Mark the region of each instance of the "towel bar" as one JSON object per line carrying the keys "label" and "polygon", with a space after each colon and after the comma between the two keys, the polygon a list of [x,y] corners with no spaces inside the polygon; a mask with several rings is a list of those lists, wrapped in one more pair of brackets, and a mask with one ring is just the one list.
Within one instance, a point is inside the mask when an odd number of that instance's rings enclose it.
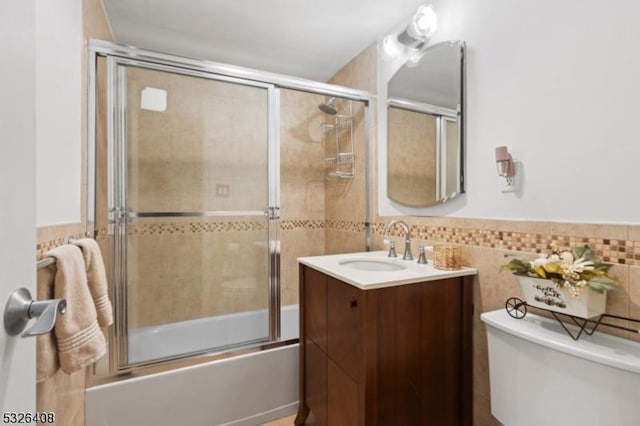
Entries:
{"label": "towel bar", "polygon": [[43,269],[44,268],[56,262],[56,259],[53,257],[46,257],[38,261],[37,262],[37,270]]}
{"label": "towel bar", "polygon": [[[53,257],[48,256],[41,259],[41,260],[37,261],[37,270],[43,269],[44,268],[55,263],[56,259]],[[70,236],[67,241],[68,244],[74,244],[77,240],[77,239],[71,236]]]}

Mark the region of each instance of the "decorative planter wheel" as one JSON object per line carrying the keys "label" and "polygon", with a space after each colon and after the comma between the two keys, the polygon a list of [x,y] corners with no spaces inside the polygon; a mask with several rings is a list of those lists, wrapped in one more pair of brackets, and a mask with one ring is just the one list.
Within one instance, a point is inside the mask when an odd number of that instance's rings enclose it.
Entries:
{"label": "decorative planter wheel", "polygon": [[509,315],[516,319],[521,319],[525,317],[527,313],[527,306],[526,302],[525,302],[520,299],[515,297],[511,297],[506,301],[505,308]]}

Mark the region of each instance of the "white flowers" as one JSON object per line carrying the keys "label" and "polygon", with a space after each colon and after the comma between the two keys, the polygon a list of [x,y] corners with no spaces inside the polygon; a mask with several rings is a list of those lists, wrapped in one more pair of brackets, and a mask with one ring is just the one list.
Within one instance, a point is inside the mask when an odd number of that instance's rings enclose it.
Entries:
{"label": "white flowers", "polygon": [[573,264],[574,260],[574,258],[571,252],[567,251],[563,251],[560,256],[561,256],[562,260],[565,264]]}
{"label": "white flowers", "polygon": [[582,257],[574,261],[572,265],[570,265],[570,269],[574,272],[580,273],[586,271],[595,269],[594,268],[594,263],[591,261],[587,260],[586,261],[584,257]]}
{"label": "white flowers", "polygon": [[549,259],[546,257],[541,257],[539,258],[529,262],[532,268],[533,267],[542,266],[549,262]]}
{"label": "white flowers", "polygon": [[569,287],[570,292],[574,297],[578,297],[582,291],[586,288],[588,282],[584,279],[581,279],[581,274],[586,271],[590,271],[594,269],[594,263],[580,256],[576,261],[570,252],[565,251],[561,253],[562,261],[561,265],[562,277],[565,280],[564,285]]}
{"label": "white flowers", "polygon": [[607,273],[612,264],[604,262],[598,258],[588,246],[574,247],[570,250],[559,251],[557,245],[551,244],[552,251],[549,255],[541,254],[539,258],[532,260],[517,258],[512,259],[509,263],[501,266],[501,270],[508,270],[517,275],[527,276],[551,280],[559,287],[569,286],[572,294],[576,297],[587,288],[597,292],[615,289],[619,284],[616,279]]}
{"label": "white flowers", "polygon": [[587,281],[585,280],[581,280],[579,281],[578,281],[572,285],[571,284],[571,283],[567,281],[566,280],[565,285],[569,286],[569,290],[572,296],[575,297],[579,297],[580,293],[585,290],[587,286]]}
{"label": "white flowers", "polygon": [[570,251],[564,251],[560,253],[554,253],[548,256],[542,255],[538,258],[529,262],[532,268],[546,265],[553,262],[559,263],[563,271],[565,271],[569,274],[574,273],[579,273],[594,269],[594,263],[580,256],[576,261]]}

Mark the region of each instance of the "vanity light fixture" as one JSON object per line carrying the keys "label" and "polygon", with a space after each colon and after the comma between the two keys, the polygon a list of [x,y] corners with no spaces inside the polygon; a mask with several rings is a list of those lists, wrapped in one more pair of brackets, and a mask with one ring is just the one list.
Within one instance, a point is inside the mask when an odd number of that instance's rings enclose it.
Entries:
{"label": "vanity light fixture", "polygon": [[436,14],[431,5],[421,5],[418,10],[405,30],[398,34],[397,38],[399,42],[409,47],[418,49],[424,47],[437,28],[438,22]]}
{"label": "vanity light fixture", "polygon": [[386,36],[383,41],[383,47],[387,55],[391,57],[396,57],[404,46],[413,49],[420,50],[426,46],[430,38],[437,30],[438,22],[436,13],[431,5],[421,5],[418,9],[405,29],[398,33],[394,33]]}
{"label": "vanity light fixture", "polygon": [[386,55],[391,58],[395,58],[399,56],[402,48],[399,43],[395,34],[391,34],[386,36],[383,40],[383,48]]}

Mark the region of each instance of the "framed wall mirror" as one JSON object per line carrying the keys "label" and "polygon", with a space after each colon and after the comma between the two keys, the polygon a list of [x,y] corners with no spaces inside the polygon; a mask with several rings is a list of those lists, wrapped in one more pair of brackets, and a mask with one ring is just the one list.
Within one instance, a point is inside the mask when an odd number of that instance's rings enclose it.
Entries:
{"label": "framed wall mirror", "polygon": [[443,203],[464,192],[464,112],[463,97],[464,41],[445,41],[428,47],[417,61],[415,57],[406,62],[391,78],[387,88],[387,195],[390,200],[401,205],[411,207],[426,207]]}

